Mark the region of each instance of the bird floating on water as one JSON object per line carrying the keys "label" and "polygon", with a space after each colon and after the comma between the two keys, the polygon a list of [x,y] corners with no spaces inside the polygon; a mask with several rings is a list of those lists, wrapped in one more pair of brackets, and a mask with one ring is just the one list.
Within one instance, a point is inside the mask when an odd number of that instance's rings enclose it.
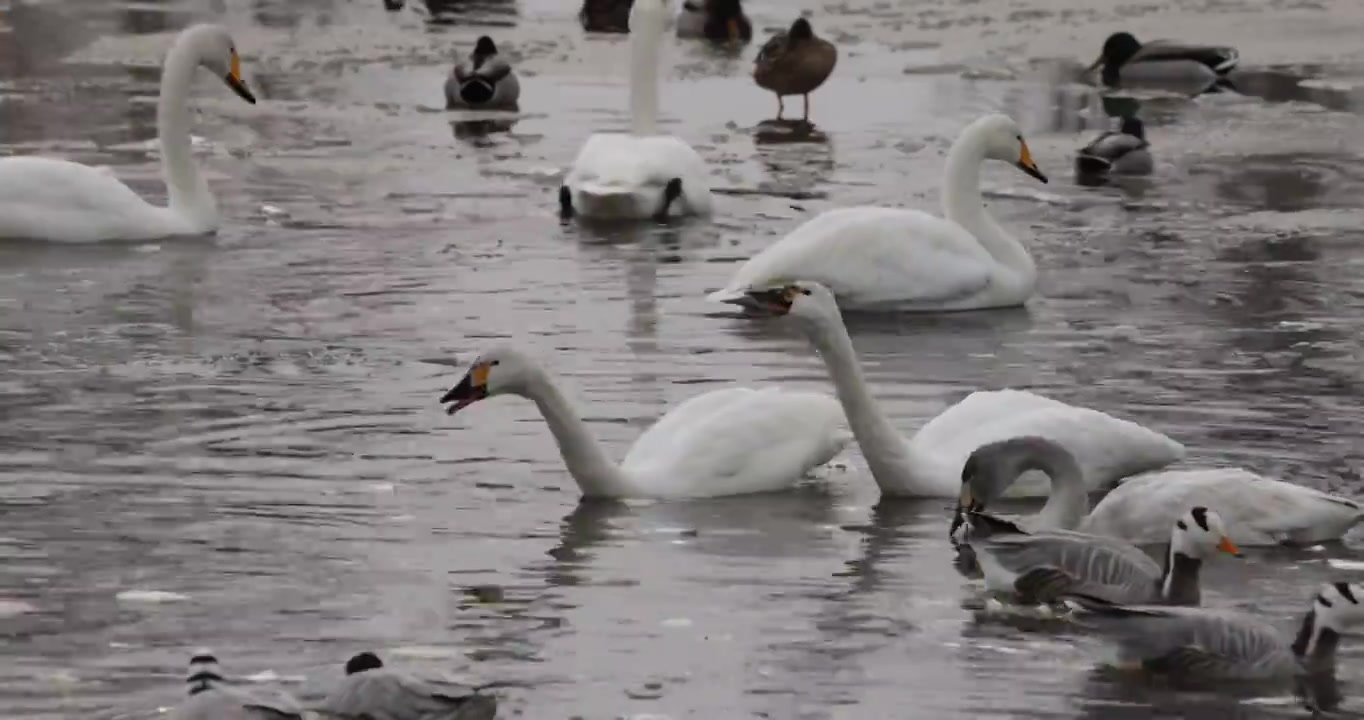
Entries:
{"label": "bird floating on water", "polygon": [[1153,169],[1153,159],[1142,121],[1133,115],[1122,119],[1119,129],[1104,132],[1079,151],[1075,163],[1077,173],[1090,176],[1107,174],[1140,175],[1150,174]]}
{"label": "bird floating on water", "polygon": [[496,46],[489,36],[478,37],[474,50],[468,58],[456,64],[446,82],[444,90],[448,109],[518,110],[519,81],[510,64],[499,54]]}
{"label": "bird floating on water", "polygon": [[677,36],[685,38],[704,38],[715,41],[748,43],[752,37],[752,26],[742,9],[741,0],[683,0],[677,19]]}
{"label": "bird floating on water", "polygon": [[802,17],[794,21],[788,31],[776,33],[764,43],[755,61],[754,78],[758,86],[776,93],[779,105],[777,120],[781,118],[784,111],[783,96],[798,95],[804,96],[804,121],[809,120],[809,94],[822,85],[831,74],[837,62],[837,48],[830,42],[815,35],[809,21]]}
{"label": "bird floating on water", "polygon": [[1086,75],[1101,68],[1101,79],[1105,85],[1114,86],[1124,83],[1163,82],[1215,82],[1233,69],[1240,59],[1235,48],[1186,44],[1165,40],[1156,40],[1143,44],[1130,33],[1118,32],[1108,37],[1097,60],[1086,69]]}

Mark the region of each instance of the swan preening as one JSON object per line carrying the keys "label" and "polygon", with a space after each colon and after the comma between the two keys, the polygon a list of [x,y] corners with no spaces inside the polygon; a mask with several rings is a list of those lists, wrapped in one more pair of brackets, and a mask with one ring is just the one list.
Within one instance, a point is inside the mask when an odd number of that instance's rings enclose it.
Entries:
{"label": "swan preening", "polygon": [[579,152],[558,193],[561,215],[600,219],[663,219],[675,215],[710,215],[713,203],[705,163],[693,148],[677,137],[660,134],[657,121],[661,46],[670,18],[667,0],[637,0],[630,12],[630,92],[631,132],[592,134]]}
{"label": "swan preening", "polygon": [[1044,183],[1047,179],[1037,166],[1017,125],[1005,115],[986,115],[965,127],[948,152],[942,192],[943,218],[920,211],[878,207],[839,208],[822,213],[745,262],[723,289],[708,295],[709,301],[748,304],[747,291],[768,289],[790,280],[818,282],[833,291],[843,309],[889,309],[911,311],[969,310],[1020,305],[1034,293],[1038,270],[1026,248],[1002,229],[984,209],[979,184],[980,167],[987,158],[1007,162]]}
{"label": "swan preening", "polygon": [[190,118],[187,96],[195,70],[202,66],[219,76],[241,98],[254,105],[255,99],[242,78],[238,51],[228,32],[219,25],[200,24],[180,32],[166,58],[162,74],[157,111],[162,170],[168,193],[167,207],[150,205],[122,182],[102,170],[66,160],[28,156],[0,158],[0,238],[18,238],[77,243],[117,240],[143,240],[210,233],[218,229],[219,219],[216,201],[192,158],[189,130]]}
{"label": "swan preening", "polygon": [[[944,411],[907,440],[880,409],[867,385],[832,292],[817,282],[800,281],[776,288],[748,292],[750,304],[796,319],[797,326],[817,350],[828,371],[851,428],[875,480],[884,495],[956,498],[961,492],[961,471],[971,453],[980,445],[1024,435],[1043,436],[1066,448],[1085,469],[1084,479],[1090,489],[1104,488],[1133,473],[1158,468],[1183,457],[1183,447],[1164,435],[1095,410],[1073,406],[1026,391],[1012,390],[977,392]],[[1010,488],[1015,495],[1037,495],[1047,491],[1043,482]]]}
{"label": "swan preening", "polygon": [[529,355],[506,346],[486,352],[477,359],[462,379],[440,399],[451,415],[482,399],[501,394],[521,395],[533,401],[549,427],[570,475],[578,484],[584,496],[595,498],[645,498],[666,499],[712,497],[774,491],[791,487],[809,471],[831,460],[852,439],[843,428],[843,413],[837,401],[827,395],[770,388],[754,389],[740,387],[715,390],[692,398],[671,410],[640,436],[620,464],[611,461],[549,373]]}

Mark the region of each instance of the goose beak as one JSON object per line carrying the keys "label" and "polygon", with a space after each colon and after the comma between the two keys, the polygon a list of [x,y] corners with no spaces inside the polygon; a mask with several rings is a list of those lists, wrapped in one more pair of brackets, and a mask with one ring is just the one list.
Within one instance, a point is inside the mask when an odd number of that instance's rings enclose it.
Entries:
{"label": "goose beak", "polygon": [[1026,142],[1020,141],[1020,147],[1019,158],[1016,164],[1022,171],[1045,184],[1048,183],[1047,177],[1042,173],[1033,160]]}
{"label": "goose beak", "polygon": [[1229,537],[1223,535],[1217,547],[1218,550],[1236,557],[1241,557],[1242,555],[1237,547]]}
{"label": "goose beak", "polygon": [[777,315],[785,315],[790,312],[793,300],[793,295],[788,288],[777,288],[773,289],[749,291],[744,294],[757,304],[756,305]]}
{"label": "goose beak", "polygon": [[451,403],[446,409],[447,414],[452,415],[470,405],[488,397],[487,383],[488,367],[485,363],[474,366],[461,380],[458,384],[443,395],[440,400],[441,404]]}
{"label": "goose beak", "polygon": [[241,76],[239,55],[233,50],[230,57],[229,71],[224,77],[226,84],[238,95],[250,104],[256,104],[256,99],[247,86]]}

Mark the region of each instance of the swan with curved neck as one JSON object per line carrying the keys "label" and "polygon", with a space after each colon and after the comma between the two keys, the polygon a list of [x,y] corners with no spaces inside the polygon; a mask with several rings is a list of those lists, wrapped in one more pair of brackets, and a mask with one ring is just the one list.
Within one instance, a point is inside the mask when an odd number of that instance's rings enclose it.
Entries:
{"label": "swan with curved neck", "polygon": [[[1077,407],[1028,392],[1013,390],[977,392],[940,414],[906,442],[871,395],[832,291],[817,282],[798,281],[781,287],[747,293],[750,305],[779,315],[790,316],[821,356],[864,456],[883,495],[956,498],[960,492],[960,470],[971,452],[987,443],[1022,435],[1036,435],[1049,438],[1079,458],[1089,489],[1106,487],[1129,474],[1160,467],[1182,457],[1182,447],[1161,434],[1095,410]],[[1039,494],[1046,490],[1039,488],[1017,494]]]}
{"label": "swan with curved neck", "polygon": [[219,221],[216,201],[192,159],[187,98],[195,70],[203,66],[220,77],[240,97],[253,105],[256,100],[242,79],[239,56],[232,38],[222,26],[203,24],[182,31],[167,55],[161,79],[157,116],[162,168],[168,196],[167,207],[152,206],[116,178],[89,166],[53,158],[15,157],[0,159],[0,236],[63,242],[93,242],[111,240],[141,240],[210,233],[217,229]]}
{"label": "swan with curved neck", "polygon": [[784,391],[778,388],[727,388],[695,396],[667,413],[637,440],[623,462],[611,461],[548,372],[528,355],[512,348],[498,348],[482,354],[463,378],[440,399],[451,415],[488,397],[506,393],[531,399],[548,425],[567,469],[587,498],[667,498],[712,497],[788,489],[810,470],[831,460],[852,438],[842,429],[843,413],[835,399],[818,393]]}
{"label": "swan with curved neck", "polygon": [[654,219],[660,222],[681,215],[709,215],[713,209],[706,164],[694,149],[677,137],[661,134],[658,127],[660,53],[669,20],[668,0],[636,0],[631,8],[629,45],[630,61],[630,133],[596,133],[588,138],[567,174],[559,192],[560,213],[563,218],[579,217],[591,219]]}
{"label": "swan with curved neck", "polygon": [[794,279],[818,282],[832,290],[845,309],[920,311],[970,310],[1020,305],[1033,294],[1038,269],[1024,246],[1000,227],[985,210],[978,183],[983,162],[992,159],[1010,163],[1038,181],[1046,182],[1015,122],[1005,115],[987,115],[966,126],[947,155],[942,192],[943,218],[916,210],[867,206],[835,209],[820,214],[745,262],[722,290],[709,294],[708,300],[747,305],[746,291],[763,289]]}

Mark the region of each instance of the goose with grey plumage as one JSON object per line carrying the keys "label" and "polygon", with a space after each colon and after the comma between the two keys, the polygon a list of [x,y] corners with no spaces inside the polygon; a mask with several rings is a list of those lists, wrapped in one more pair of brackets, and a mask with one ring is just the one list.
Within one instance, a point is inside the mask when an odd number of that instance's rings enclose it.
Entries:
{"label": "goose with grey plumage", "polygon": [[367,718],[371,720],[493,720],[497,710],[496,698],[472,688],[452,683],[422,679],[402,672],[386,668],[378,656],[371,652],[363,652],[354,656],[346,663],[344,676],[315,710],[325,718]]}
{"label": "goose with grey plumage", "polygon": [[1163,566],[1137,547],[1115,539],[1068,531],[1042,531],[1035,533],[997,531],[984,537],[974,534],[966,542],[975,555],[990,591],[1024,605],[1058,602],[1068,596],[1081,596],[1109,603],[1136,604],[1198,605],[1201,601],[1200,574],[1203,562],[1221,552],[1239,556],[1239,551],[1227,536],[1217,514],[1203,507],[1193,507],[1174,523]]}
{"label": "goose with grey plumage", "polygon": [[301,710],[290,700],[283,698],[265,699],[228,685],[220,673],[218,663],[213,654],[206,650],[199,650],[190,660],[187,680],[189,698],[171,713],[172,720],[302,720]]}
{"label": "goose with grey plumage", "polygon": [[1008,519],[1021,530],[1068,529],[1121,539],[1139,545],[1156,545],[1167,540],[1170,520],[1194,505],[1215,508],[1225,524],[1228,535],[1237,546],[1301,545],[1338,540],[1364,517],[1364,512],[1357,502],[1303,486],[1254,474],[1242,468],[1191,468],[1153,471],[1129,477],[1090,510],[1087,490],[1093,483],[1067,448],[1044,437],[1015,437],[977,448],[964,465],[957,513],[950,530],[954,537],[963,526],[966,510],[984,514],[1025,471],[1038,470],[1050,479],[1047,502],[1036,516]]}
{"label": "goose with grey plumage", "polygon": [[447,109],[494,110],[517,110],[519,98],[519,81],[510,63],[501,55],[492,39],[486,35],[478,38],[473,51],[468,58],[456,64],[444,87]]}
{"label": "goose with grey plumage", "polygon": [[1119,129],[1106,131],[1084,147],[1078,152],[1075,164],[1077,174],[1087,176],[1110,175],[1148,175],[1153,171],[1154,164],[1143,122],[1138,117],[1130,116],[1122,119]]}
{"label": "goose with grey plumage", "polygon": [[1077,613],[1077,621],[1117,642],[1117,667],[1163,676],[1180,685],[1237,681],[1265,682],[1334,674],[1337,648],[1342,634],[1364,623],[1364,584],[1343,582],[1321,584],[1293,639],[1281,635],[1276,628],[1258,618],[1229,610],[1140,606],[1116,606],[1081,600],[1084,613]]}

